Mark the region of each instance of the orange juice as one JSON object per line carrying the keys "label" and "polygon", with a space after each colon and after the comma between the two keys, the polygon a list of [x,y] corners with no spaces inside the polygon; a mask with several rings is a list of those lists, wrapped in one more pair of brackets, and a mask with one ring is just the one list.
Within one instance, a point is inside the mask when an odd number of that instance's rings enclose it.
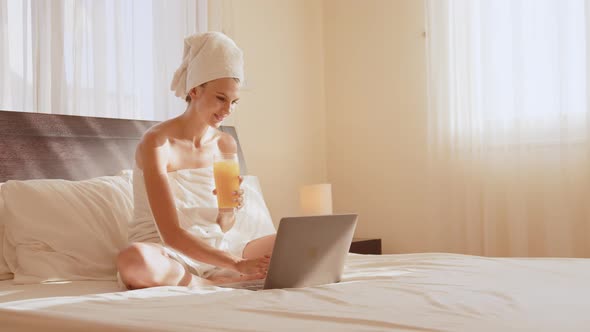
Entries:
{"label": "orange juice", "polygon": [[239,202],[234,202],[233,200],[239,197],[233,193],[239,190],[239,177],[240,173],[238,160],[236,154],[223,154],[219,156],[216,156],[214,164],[214,176],[217,193],[218,208],[233,208],[238,206]]}

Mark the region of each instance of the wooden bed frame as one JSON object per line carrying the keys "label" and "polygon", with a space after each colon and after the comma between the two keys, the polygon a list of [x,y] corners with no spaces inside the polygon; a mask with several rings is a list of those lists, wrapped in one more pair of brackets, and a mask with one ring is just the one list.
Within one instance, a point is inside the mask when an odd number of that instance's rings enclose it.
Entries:
{"label": "wooden bed frame", "polygon": [[[133,169],[135,149],[144,132],[158,122],[151,121],[64,115],[6,111],[0,111],[0,183],[9,180],[20,180],[45,178],[57,179],[78,180],[107,175],[113,175],[124,169]],[[238,152],[241,164],[240,168],[243,175],[248,174],[241,147],[234,127],[222,126],[221,130],[232,135],[238,143]]]}

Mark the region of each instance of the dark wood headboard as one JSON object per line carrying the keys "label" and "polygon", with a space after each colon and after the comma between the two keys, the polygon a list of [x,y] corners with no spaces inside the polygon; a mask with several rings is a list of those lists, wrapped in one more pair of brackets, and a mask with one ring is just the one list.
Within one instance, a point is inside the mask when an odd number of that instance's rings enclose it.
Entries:
{"label": "dark wood headboard", "polygon": [[[113,175],[124,169],[132,169],[134,162],[134,155],[136,146],[145,131],[158,122],[151,121],[119,119],[7,111],[0,111],[0,181],[46,178],[76,180],[86,179],[104,175]],[[220,130],[232,134],[238,143],[241,174],[248,174],[241,147],[234,127],[222,126]]]}

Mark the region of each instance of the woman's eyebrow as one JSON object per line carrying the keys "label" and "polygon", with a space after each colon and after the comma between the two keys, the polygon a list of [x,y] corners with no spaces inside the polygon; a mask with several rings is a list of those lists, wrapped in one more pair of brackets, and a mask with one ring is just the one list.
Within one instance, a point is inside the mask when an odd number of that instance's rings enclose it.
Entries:
{"label": "woman's eyebrow", "polygon": [[[232,99],[230,98],[224,93],[220,91],[218,91],[217,94],[221,94],[223,96],[228,99]],[[237,98],[233,100],[234,102],[239,100],[241,98]]]}

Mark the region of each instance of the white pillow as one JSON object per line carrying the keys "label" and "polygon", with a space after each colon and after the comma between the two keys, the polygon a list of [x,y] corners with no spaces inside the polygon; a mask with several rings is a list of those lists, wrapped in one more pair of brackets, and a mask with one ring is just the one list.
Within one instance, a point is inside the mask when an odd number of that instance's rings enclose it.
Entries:
{"label": "white pillow", "polygon": [[[12,279],[13,275],[10,270],[8,266],[4,257],[3,251],[4,235],[4,221],[5,217],[4,212],[4,204],[1,194],[0,196],[0,280]],[[4,183],[0,183],[0,190],[3,184]]]}
{"label": "white pillow", "polygon": [[127,243],[127,227],[132,215],[133,204],[131,182],[129,173],[118,176],[107,176],[81,181],[49,180],[8,181],[1,188],[6,210],[4,255],[11,270],[14,274],[14,283],[34,283],[65,280],[116,280],[116,255]]}

